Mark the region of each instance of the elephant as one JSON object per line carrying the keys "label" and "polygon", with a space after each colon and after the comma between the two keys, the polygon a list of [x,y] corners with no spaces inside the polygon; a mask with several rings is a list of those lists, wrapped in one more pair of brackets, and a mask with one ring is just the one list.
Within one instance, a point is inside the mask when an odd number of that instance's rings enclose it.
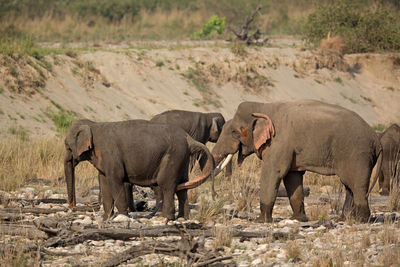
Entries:
{"label": "elephant", "polygon": [[[154,116],[150,121],[157,123],[164,123],[177,126],[181,128],[189,134],[195,140],[204,144],[208,142],[216,143],[220,135],[222,128],[225,123],[225,119],[221,113],[206,113],[196,112],[181,110],[169,110]],[[204,156],[200,161],[200,167],[202,170],[205,164]],[[195,157],[191,164],[190,169],[192,168],[195,162],[196,158]]]}
{"label": "elephant", "polygon": [[[175,218],[174,196],[176,192],[179,203],[179,217],[188,217],[189,213],[187,190],[196,187],[206,180],[209,176],[213,177],[214,161],[212,155],[205,145],[192,139],[186,132],[179,128],[164,124],[151,123],[144,120],[135,120],[116,122],[93,122],[86,120],[73,122],[70,127],[65,139],[65,153],[64,164],[69,206],[74,209],[76,205],[74,168],[80,161],[88,161],[99,171],[101,192],[103,201],[105,219],[109,218],[112,214],[115,201],[118,212],[127,215],[129,208],[129,201],[124,185],[128,183],[143,186],[158,186],[163,194],[163,216],[170,220]],[[201,151],[207,155],[206,166],[199,176],[188,182],[188,160],[191,154],[199,153]]]}
{"label": "elephant", "polygon": [[[205,144],[208,142],[217,142],[222,130],[222,128],[225,123],[225,119],[221,113],[205,113],[180,110],[169,110],[154,116],[149,122],[164,123],[182,128],[185,131],[194,139],[199,142]],[[189,168],[190,172],[198,158],[201,171],[205,165],[206,156],[203,154],[191,157]],[[226,168],[225,176],[231,176],[232,172],[232,166],[230,163]],[[156,195],[157,203],[161,201],[162,197],[156,187],[154,190]],[[213,197],[215,197],[214,180],[212,185]]]}
{"label": "elephant", "polygon": [[297,101],[266,103],[244,102],[239,105],[233,119],[226,123],[218,140],[212,151],[216,165],[220,163],[224,158],[238,152],[238,163],[239,167],[247,156],[254,153],[262,160],[262,166],[260,182],[260,207],[261,213],[257,219],[258,222],[272,222],[272,212],[280,182],[283,181],[286,188],[293,213],[293,218],[302,221],[308,220],[304,208],[303,181],[303,174],[307,171],[315,172],[324,175],[338,175],[346,190],[346,198],[342,212],[343,216],[350,215],[363,222],[369,220],[370,212],[368,201],[368,195],[377,179],[377,174],[374,176],[372,186],[368,189],[372,169],[376,163],[379,171],[382,161],[382,149],[378,137],[370,126],[356,113],[336,105],[329,104],[314,100],[299,100]]}
{"label": "elephant", "polygon": [[389,128],[379,135],[380,140],[383,150],[383,161],[381,171],[379,174],[379,193],[382,195],[389,195],[391,187],[391,179],[393,187],[393,178],[398,177],[400,178],[400,127],[396,124],[392,124]]}

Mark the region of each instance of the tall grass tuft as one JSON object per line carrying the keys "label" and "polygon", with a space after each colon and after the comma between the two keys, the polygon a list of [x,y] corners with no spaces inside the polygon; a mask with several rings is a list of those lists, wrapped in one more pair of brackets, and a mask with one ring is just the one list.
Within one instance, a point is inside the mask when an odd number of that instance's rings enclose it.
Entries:
{"label": "tall grass tuft", "polygon": [[[28,178],[42,178],[52,180],[57,183],[59,177],[64,177],[63,160],[65,151],[63,138],[54,137],[54,138],[30,141],[17,138],[5,140],[0,143],[0,190],[10,191],[19,188],[24,184],[24,180]],[[97,171],[88,163],[81,163],[76,169],[77,184],[88,183],[83,180],[96,180],[92,177],[97,177]]]}

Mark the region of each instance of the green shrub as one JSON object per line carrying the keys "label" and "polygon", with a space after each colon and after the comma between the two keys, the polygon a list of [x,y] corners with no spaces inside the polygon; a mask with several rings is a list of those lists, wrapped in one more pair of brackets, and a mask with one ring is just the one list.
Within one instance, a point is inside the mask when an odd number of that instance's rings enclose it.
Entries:
{"label": "green shrub", "polygon": [[225,17],[221,18],[215,15],[211,17],[210,17],[208,21],[203,25],[202,29],[196,32],[191,35],[191,38],[198,38],[205,39],[213,37],[216,35],[220,35],[224,32],[226,25],[226,21]]}
{"label": "green shrub", "polygon": [[373,9],[360,0],[359,1],[343,0],[336,0],[326,4],[318,5],[315,11],[309,15],[303,31],[303,37],[312,44],[318,45],[322,39],[329,35],[334,36],[338,35],[344,38],[345,46],[344,52],[349,53],[366,52],[386,50],[400,50],[400,16],[396,11],[392,11],[388,6],[378,5]]}
{"label": "green shrub", "polygon": [[65,133],[69,128],[72,122],[78,118],[69,110],[64,110],[64,109],[60,107],[57,112],[52,111],[49,107],[45,113],[47,117],[48,117],[52,120],[56,127],[58,133]]}

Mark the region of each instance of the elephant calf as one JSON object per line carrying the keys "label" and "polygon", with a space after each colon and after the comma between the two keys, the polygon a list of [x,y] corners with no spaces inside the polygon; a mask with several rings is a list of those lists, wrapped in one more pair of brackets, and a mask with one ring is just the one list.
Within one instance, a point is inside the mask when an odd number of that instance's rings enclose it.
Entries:
{"label": "elephant calf", "polygon": [[[179,204],[179,216],[187,218],[189,212],[187,194],[187,189],[193,188],[199,185],[209,176],[213,176],[214,162],[213,158],[206,146],[194,140],[182,129],[165,124],[157,124],[141,120],[135,120],[116,122],[95,123],[85,120],[73,122],[67,134],[65,141],[66,151],[64,164],[68,195],[68,202],[71,208],[76,206],[74,167],[81,161],[87,160],[99,171],[100,185],[104,208],[104,217],[108,218],[112,213],[114,201],[119,213],[127,214],[129,201],[124,184],[129,183],[141,186],[158,186],[163,194],[163,216],[169,219],[174,219],[175,210],[174,201],[174,194],[177,193]],[[207,156],[207,162],[205,168],[198,177],[187,183],[189,155],[204,152]]]}
{"label": "elephant calf", "polygon": [[389,193],[391,188],[390,184],[392,179],[392,186],[393,184],[393,178],[400,179],[400,128],[397,124],[393,124],[380,135],[380,140],[383,150],[383,161],[381,171],[379,174],[379,186],[381,195],[389,195]]}

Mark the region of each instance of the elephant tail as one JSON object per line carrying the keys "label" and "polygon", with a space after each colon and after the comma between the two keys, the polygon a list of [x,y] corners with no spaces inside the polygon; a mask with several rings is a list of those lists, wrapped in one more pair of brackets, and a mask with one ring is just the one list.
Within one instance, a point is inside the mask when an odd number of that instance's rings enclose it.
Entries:
{"label": "elephant tail", "polygon": [[368,197],[376,183],[378,179],[381,169],[383,157],[383,152],[382,147],[379,142],[378,144],[380,144],[376,146],[376,154],[378,155],[376,163],[376,168],[374,177],[367,194],[367,199]]}
{"label": "elephant tail", "polygon": [[191,156],[192,156],[199,153],[204,153],[207,157],[207,161],[205,167],[201,172],[199,176],[187,182],[178,185],[176,191],[178,191],[188,189],[192,189],[199,186],[203,183],[211,176],[211,177],[214,182],[214,170],[215,166],[214,159],[211,153],[205,145],[195,140],[187,134],[186,137],[188,143]]}

